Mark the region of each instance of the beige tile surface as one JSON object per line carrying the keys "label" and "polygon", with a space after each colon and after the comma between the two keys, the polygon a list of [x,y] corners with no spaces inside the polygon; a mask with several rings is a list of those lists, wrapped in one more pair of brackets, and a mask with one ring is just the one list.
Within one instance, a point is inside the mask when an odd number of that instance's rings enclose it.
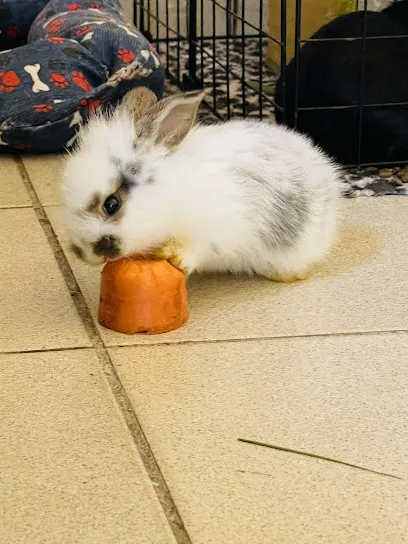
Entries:
{"label": "beige tile surface", "polygon": [[18,351],[85,346],[90,346],[89,341],[53,255],[34,212],[32,209],[0,209],[0,292],[0,351]]}
{"label": "beige tile surface", "polygon": [[32,544],[166,544],[175,543],[149,480],[103,377],[96,357],[90,350],[29,354],[12,354],[0,356],[0,373],[2,385],[0,389],[0,501],[2,508],[0,528],[0,541],[9,544],[27,543]]}
{"label": "beige tile surface", "polygon": [[[379,199],[368,199],[344,200],[342,204],[342,227],[338,244],[329,259],[310,280],[290,285],[277,284],[261,279],[222,277],[193,277],[189,283],[190,310],[191,314],[189,323],[177,331],[159,336],[126,336],[103,330],[102,334],[107,345],[121,345],[249,338],[343,333],[353,331],[374,331],[403,329],[407,328],[408,254],[401,249],[408,246],[408,199],[385,197]],[[67,251],[67,255],[93,314],[96,315],[99,293],[100,271],[82,263]],[[57,208],[49,208],[48,214],[66,250],[68,246]]]}
{"label": "beige tile surface", "polygon": [[[194,277],[189,284],[191,320],[184,328],[164,336],[126,336],[100,330],[147,437],[194,544],[343,544],[408,544],[407,375],[408,332],[374,332],[407,330],[407,290],[408,200],[400,198],[343,200],[342,229],[338,247],[310,281],[284,287],[259,279],[223,277]],[[0,352],[54,349],[58,351],[29,354],[0,354],[0,543],[68,544],[161,544],[175,542],[142,463],[92,349],[64,350],[90,344],[34,210],[14,208],[25,205],[16,183],[6,200],[9,182],[0,177],[5,209],[0,210]],[[68,240],[61,221],[58,194],[61,157],[24,157],[25,164],[91,310],[95,317],[99,295],[100,270],[79,262],[68,250]],[[238,436],[328,456],[405,478],[400,480],[318,460],[238,442]]]}
{"label": "beige tile surface", "polygon": [[[408,479],[407,436],[408,342],[407,333],[396,333],[220,343],[114,348],[110,351],[122,381],[133,403],[194,544],[221,544],[319,543],[400,544],[408,541]],[[237,442],[238,436],[331,457],[402,477],[403,481],[327,462]]]}
{"label": "beige tile surface", "polygon": [[31,201],[24,187],[24,185],[18,169],[17,163],[13,158],[3,154],[0,158],[0,178],[1,182],[0,201],[0,208],[17,207],[24,207],[31,206]]}
{"label": "beige tile surface", "polygon": [[59,190],[62,170],[65,154],[52,154],[50,155],[29,155],[22,157],[23,162],[32,183],[40,201],[44,205],[57,205],[60,203]]}

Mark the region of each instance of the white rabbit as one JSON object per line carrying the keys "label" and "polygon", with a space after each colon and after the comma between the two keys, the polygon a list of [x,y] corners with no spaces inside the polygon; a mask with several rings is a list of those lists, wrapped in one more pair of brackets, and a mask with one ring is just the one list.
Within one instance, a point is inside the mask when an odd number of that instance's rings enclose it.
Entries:
{"label": "white rabbit", "polygon": [[[195,92],[172,96],[156,103],[150,91],[137,89],[128,93],[121,107],[108,117],[97,116],[81,131],[78,148],[69,158],[65,167],[62,196],[74,251],[86,261],[95,264],[136,254],[153,253],[172,262],[187,273],[197,270],[254,273],[278,281],[292,281],[306,278],[312,265],[323,258],[332,242],[336,224],[336,209],[339,196],[339,171],[335,164],[305,137],[285,128],[253,120],[235,120],[212,126],[193,126],[203,94]],[[141,92],[148,103],[141,107]]]}

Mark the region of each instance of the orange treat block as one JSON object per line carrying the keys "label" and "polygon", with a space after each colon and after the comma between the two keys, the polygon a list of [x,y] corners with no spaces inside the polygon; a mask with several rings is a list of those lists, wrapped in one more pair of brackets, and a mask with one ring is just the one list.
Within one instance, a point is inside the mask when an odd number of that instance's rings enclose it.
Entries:
{"label": "orange treat block", "polygon": [[188,307],[186,281],[183,273],[166,261],[154,260],[140,260],[125,259],[116,261],[108,262],[103,269],[101,286],[98,323],[109,329],[119,332],[130,334],[142,332],[150,334],[157,334],[166,332],[176,329],[185,323],[188,318]]}

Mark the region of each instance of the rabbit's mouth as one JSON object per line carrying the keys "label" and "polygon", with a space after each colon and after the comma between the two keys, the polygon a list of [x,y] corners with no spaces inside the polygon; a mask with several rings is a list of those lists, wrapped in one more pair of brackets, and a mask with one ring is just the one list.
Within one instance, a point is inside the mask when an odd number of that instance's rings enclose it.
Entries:
{"label": "rabbit's mouth", "polygon": [[163,257],[159,251],[150,251],[152,250],[141,253],[134,253],[127,255],[120,255],[116,257],[104,256],[104,263],[112,262],[120,260],[135,260],[142,261],[163,260]]}
{"label": "rabbit's mouth", "polygon": [[130,258],[122,255],[117,255],[119,256],[112,257],[108,256],[104,256],[103,259],[103,263],[115,262],[121,260],[128,258]]}
{"label": "rabbit's mouth", "polygon": [[120,241],[116,236],[110,235],[103,235],[93,246],[93,254],[98,257],[102,260],[116,260],[121,257]]}

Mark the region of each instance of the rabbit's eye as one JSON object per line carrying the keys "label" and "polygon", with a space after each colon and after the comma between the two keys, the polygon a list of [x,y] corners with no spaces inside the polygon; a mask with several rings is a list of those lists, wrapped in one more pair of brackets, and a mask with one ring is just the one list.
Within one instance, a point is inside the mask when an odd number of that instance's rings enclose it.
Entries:
{"label": "rabbit's eye", "polygon": [[115,214],[120,209],[121,205],[121,201],[119,197],[115,195],[110,195],[105,201],[103,205],[103,209],[107,215],[111,216]]}

